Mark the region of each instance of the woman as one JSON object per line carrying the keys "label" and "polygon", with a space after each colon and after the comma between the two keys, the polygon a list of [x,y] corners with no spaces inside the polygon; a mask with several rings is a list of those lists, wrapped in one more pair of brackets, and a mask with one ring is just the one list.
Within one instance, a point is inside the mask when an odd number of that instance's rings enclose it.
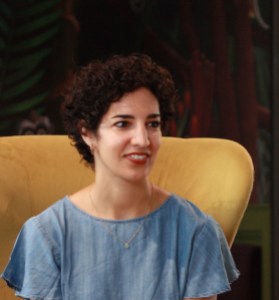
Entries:
{"label": "woman", "polygon": [[216,299],[216,295],[230,289],[229,283],[237,278],[238,274],[223,234],[213,219],[203,213],[190,202],[159,188],[151,183],[148,178],[160,146],[161,132],[172,112],[173,103],[178,97],[170,74],[145,55],[135,54],[128,56],[114,56],[104,62],[96,61],[81,70],[76,78],[72,91],[66,98],[62,111],[65,128],[83,158],[95,170],[95,181],[89,186],[60,200],[42,213],[26,222],[19,235],[12,253],[10,262],[2,275],[9,285],[15,289],[17,295],[27,299],[124,300],[147,300]]}

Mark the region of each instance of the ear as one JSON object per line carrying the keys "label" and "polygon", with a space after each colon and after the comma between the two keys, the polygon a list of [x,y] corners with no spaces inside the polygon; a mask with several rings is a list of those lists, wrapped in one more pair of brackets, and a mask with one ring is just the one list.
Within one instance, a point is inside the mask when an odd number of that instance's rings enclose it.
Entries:
{"label": "ear", "polygon": [[83,140],[88,146],[91,149],[95,147],[96,139],[96,137],[94,133],[90,130],[81,124],[80,129],[80,134]]}

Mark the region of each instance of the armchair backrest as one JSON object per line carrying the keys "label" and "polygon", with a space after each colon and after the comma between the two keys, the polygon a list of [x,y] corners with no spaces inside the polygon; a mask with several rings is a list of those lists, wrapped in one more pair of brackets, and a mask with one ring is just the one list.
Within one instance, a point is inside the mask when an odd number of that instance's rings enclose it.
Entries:
{"label": "armchair backrest", "polygon": [[[38,213],[65,195],[73,192],[90,183],[94,177],[93,171],[82,162],[79,155],[66,136],[24,136],[0,137],[0,253],[0,273],[7,262],[17,234],[25,220]],[[253,183],[253,166],[250,156],[242,146],[235,142],[227,140],[211,138],[194,138],[188,139],[164,137],[158,157],[150,177],[154,183],[193,202],[204,211],[214,217],[220,224],[223,229],[229,244],[231,245],[248,203]],[[0,284],[0,298],[9,300],[15,297],[4,287],[3,280]]]}

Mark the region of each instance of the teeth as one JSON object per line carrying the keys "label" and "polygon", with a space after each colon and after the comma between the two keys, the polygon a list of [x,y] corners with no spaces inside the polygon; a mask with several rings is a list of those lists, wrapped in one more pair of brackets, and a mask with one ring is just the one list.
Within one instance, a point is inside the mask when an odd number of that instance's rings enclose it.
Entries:
{"label": "teeth", "polygon": [[146,157],[146,155],[138,155],[134,154],[134,155],[129,156],[133,159],[138,160],[144,160]]}

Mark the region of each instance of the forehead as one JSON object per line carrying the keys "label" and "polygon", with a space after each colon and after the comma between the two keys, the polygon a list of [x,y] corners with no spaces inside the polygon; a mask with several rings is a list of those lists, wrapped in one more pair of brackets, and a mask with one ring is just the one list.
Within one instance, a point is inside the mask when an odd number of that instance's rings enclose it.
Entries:
{"label": "forehead", "polygon": [[108,112],[109,114],[120,113],[127,113],[131,112],[136,113],[159,113],[159,104],[157,98],[147,89],[145,88],[141,88],[129,93],[124,94],[118,101],[112,103],[109,108]]}

